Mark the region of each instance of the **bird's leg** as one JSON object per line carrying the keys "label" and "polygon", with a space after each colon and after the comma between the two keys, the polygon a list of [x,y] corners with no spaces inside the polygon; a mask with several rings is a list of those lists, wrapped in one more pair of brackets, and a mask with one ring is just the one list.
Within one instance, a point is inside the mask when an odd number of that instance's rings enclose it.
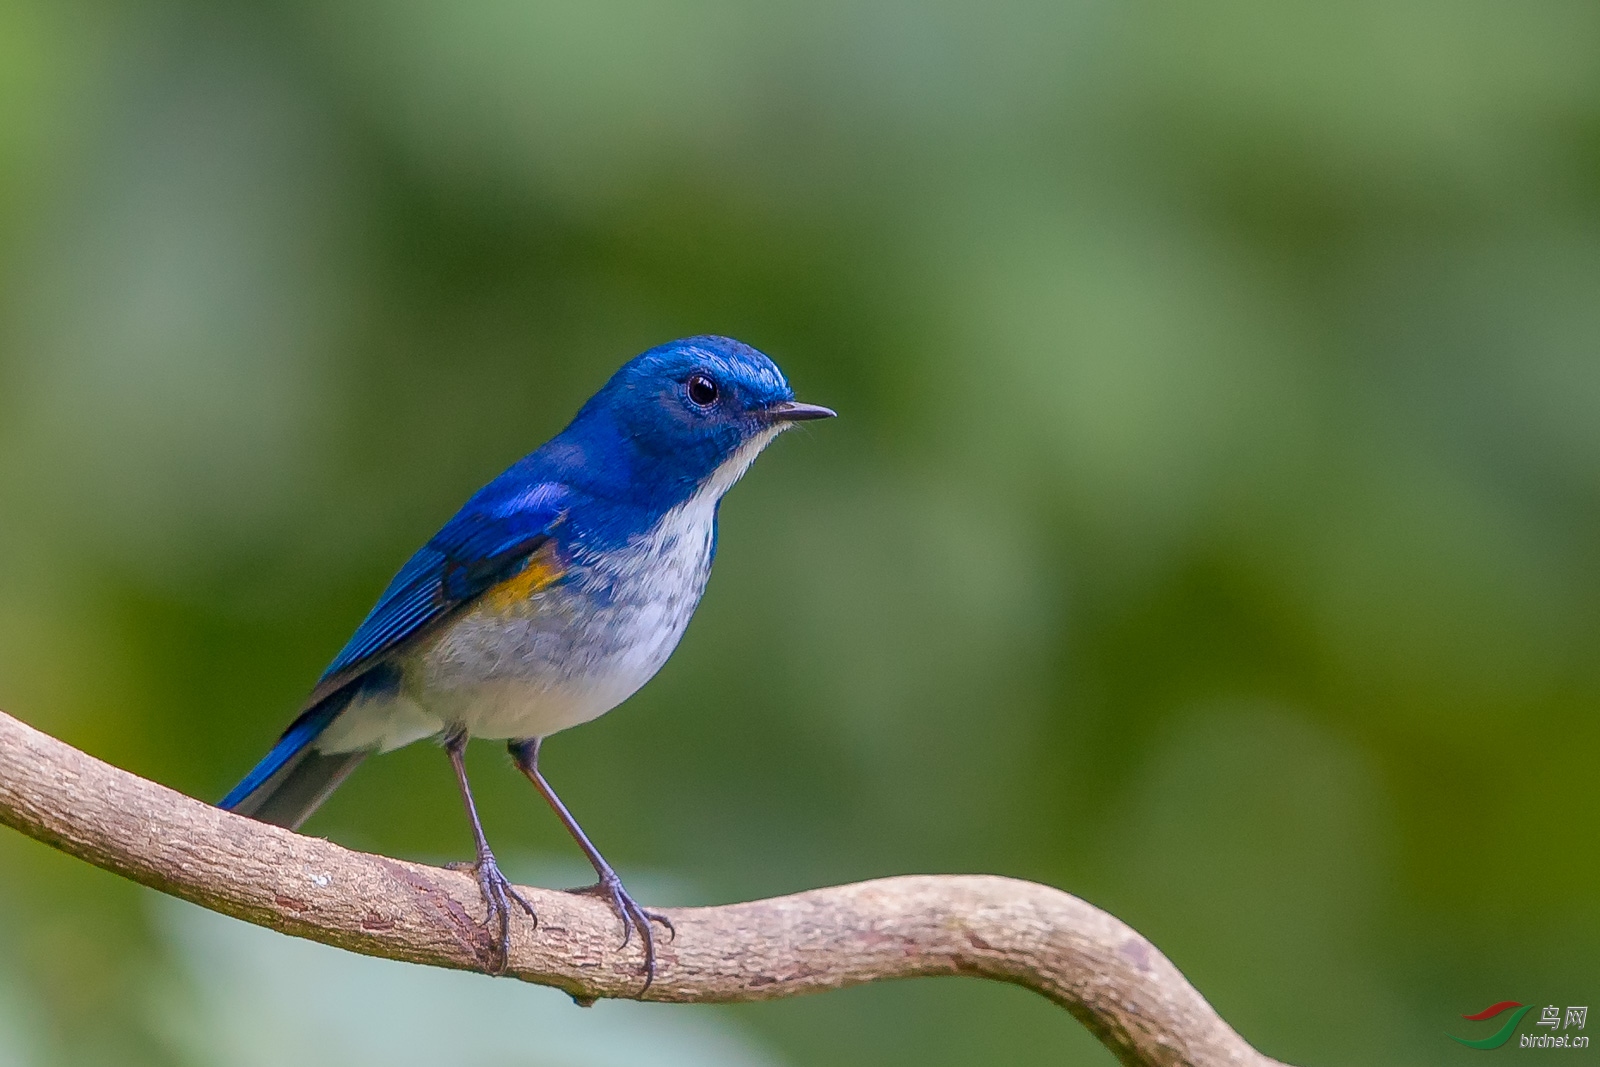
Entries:
{"label": "bird's leg", "polygon": [[538,759],[541,737],[509,742],[508,748],[516,764],[548,803],[594,867],[598,877],[597,885],[578,891],[599,895],[610,903],[623,925],[623,946],[627,945],[632,932],[636,930],[641,937],[645,955],[645,982],[640,995],[649,989],[655,974],[655,949],[651,922],[661,923],[674,938],[676,929],[666,916],[642,908],[627,892],[615,871],[594,846],[538,768]]}
{"label": "bird's leg", "polygon": [[463,759],[468,737],[466,731],[458,730],[447,735],[443,746],[452,764],[474,836],[477,859],[470,867],[475,874],[486,905],[486,924],[497,950],[491,955],[490,973],[502,974],[507,967],[509,954],[511,902],[516,902],[537,924],[537,918],[531,905],[501,873],[484,834],[467,778]]}

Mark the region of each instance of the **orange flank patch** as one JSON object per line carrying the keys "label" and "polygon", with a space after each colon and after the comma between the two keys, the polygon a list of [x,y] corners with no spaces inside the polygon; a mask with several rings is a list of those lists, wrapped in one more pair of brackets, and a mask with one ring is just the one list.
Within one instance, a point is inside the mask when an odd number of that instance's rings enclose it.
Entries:
{"label": "orange flank patch", "polygon": [[561,579],[566,572],[552,543],[548,543],[534,553],[522,570],[512,577],[490,588],[484,595],[484,605],[495,611],[507,611],[523,604],[533,596]]}

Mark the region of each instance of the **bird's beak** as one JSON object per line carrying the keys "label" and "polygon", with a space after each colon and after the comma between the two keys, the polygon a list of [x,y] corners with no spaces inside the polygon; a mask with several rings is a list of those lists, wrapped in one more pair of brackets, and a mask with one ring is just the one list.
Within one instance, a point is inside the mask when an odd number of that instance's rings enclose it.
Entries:
{"label": "bird's beak", "polygon": [[775,422],[796,422],[836,417],[836,412],[826,407],[793,401],[782,401],[765,408],[766,415]]}

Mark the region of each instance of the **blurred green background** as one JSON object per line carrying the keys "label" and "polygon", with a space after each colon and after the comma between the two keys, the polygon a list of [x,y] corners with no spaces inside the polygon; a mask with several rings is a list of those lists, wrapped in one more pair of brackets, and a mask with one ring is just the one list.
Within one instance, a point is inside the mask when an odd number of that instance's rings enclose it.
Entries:
{"label": "blurred green background", "polygon": [[[614,714],[549,744],[545,767],[595,839],[650,903],[725,901],[892,873],[990,871],[1051,882],[1113,911],[1152,938],[1253,1044],[1297,1064],[1475,1063],[1460,1016],[1498,1000],[1600,1006],[1600,716],[1600,7],[1591,2],[846,3],[166,2],[0,0],[0,707],[105,759],[204,799],[220,796],[263,752],[399,563],[482,482],[553,433],[624,358],[681,334],[727,332],[772,353],[805,399],[837,406],[843,418],[781,440],[725,503],[718,571],[681,648],[654,683]],[[0,834],[0,1065],[427,1063],[829,1065],[1113,1063],[1066,1014],[1018,988],[932,979],[735,1008],[574,1007],[552,991],[348,957],[203,915],[6,832]],[[350,845],[431,861],[466,857],[469,840],[445,759],[425,744],[369,763],[306,829]],[[577,885],[582,861],[496,745],[470,755],[491,838],[521,876]]]}

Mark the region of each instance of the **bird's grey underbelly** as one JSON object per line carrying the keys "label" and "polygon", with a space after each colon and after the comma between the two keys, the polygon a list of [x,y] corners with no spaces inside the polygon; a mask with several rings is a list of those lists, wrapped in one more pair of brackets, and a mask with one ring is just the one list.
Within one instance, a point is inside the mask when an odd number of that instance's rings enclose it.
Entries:
{"label": "bird's grey underbelly", "polygon": [[709,573],[715,521],[715,499],[703,506],[695,499],[667,514],[653,530],[602,556],[577,552],[563,580],[510,607],[494,608],[488,599],[462,614],[400,659],[403,681],[398,691],[373,696],[345,710],[318,741],[323,751],[388,750],[449,729],[463,728],[472,736],[500,739],[544,736],[598,717],[634,693],[659,670],[678,643],[703,592]]}

